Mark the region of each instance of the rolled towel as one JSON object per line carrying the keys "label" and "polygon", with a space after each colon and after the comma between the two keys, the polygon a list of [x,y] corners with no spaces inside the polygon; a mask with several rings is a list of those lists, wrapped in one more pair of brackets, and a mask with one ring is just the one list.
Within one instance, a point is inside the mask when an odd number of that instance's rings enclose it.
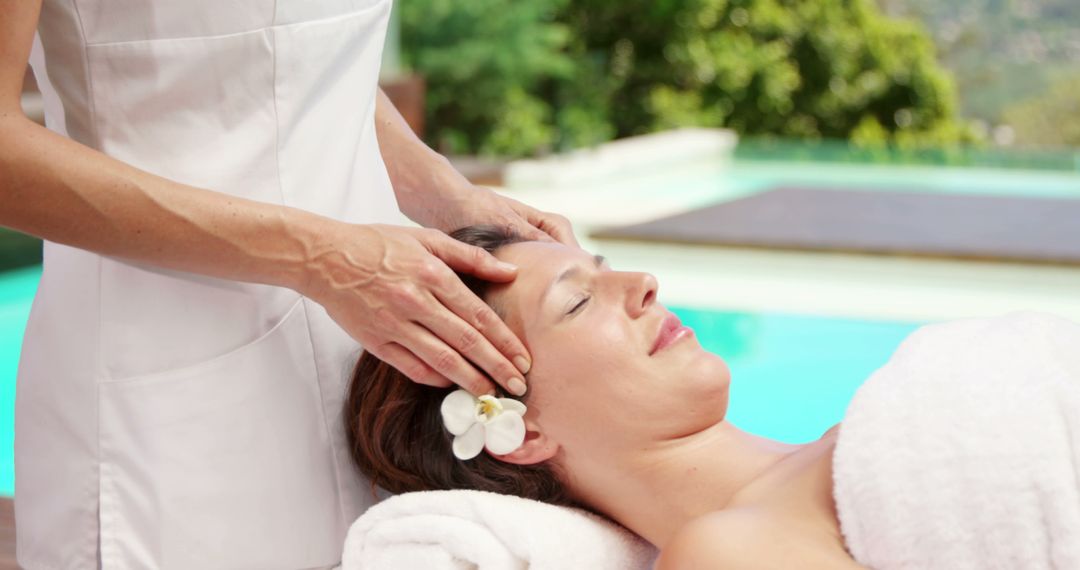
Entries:
{"label": "rolled towel", "polygon": [[842,422],[834,454],[834,495],[846,546],[858,562],[876,569],[1080,569],[1080,326],[1060,317],[1024,311],[996,318],[964,320],[922,327],[904,341],[887,364],[872,375],[856,393]]}
{"label": "rolled towel", "polygon": [[345,543],[342,560],[342,570],[399,569],[452,570],[466,569],[487,570],[562,570],[573,568],[628,570],[651,568],[657,552],[650,544],[611,521],[581,510],[547,504],[517,497],[478,491],[455,490],[406,493],[392,497],[368,509],[350,528]]}

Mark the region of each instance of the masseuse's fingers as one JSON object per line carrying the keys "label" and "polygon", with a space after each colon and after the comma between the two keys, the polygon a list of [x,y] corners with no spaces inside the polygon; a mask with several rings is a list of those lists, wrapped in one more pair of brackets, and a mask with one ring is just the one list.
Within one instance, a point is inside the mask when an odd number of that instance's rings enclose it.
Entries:
{"label": "masseuse's fingers", "polygon": [[565,245],[576,247],[580,247],[573,232],[572,227],[568,219],[562,215],[534,210],[536,216],[527,218],[530,224],[546,233]]}
{"label": "masseuse's fingers", "polygon": [[506,196],[500,196],[510,207],[516,213],[524,219],[528,227],[518,230],[525,239],[544,241],[548,241],[552,239],[569,246],[580,247],[573,232],[572,225],[566,217],[559,214],[544,212]]}
{"label": "masseuse's fingers", "polygon": [[388,343],[380,347],[369,350],[378,358],[400,371],[416,383],[439,387],[448,387],[454,385],[452,381],[436,371],[411,352],[396,343]]}
{"label": "masseuse's fingers", "polygon": [[493,385],[457,350],[447,344],[437,336],[418,324],[414,324],[415,330],[410,332],[407,336],[405,347],[437,373],[452,380],[456,384],[475,395],[488,394],[493,393]]}
{"label": "masseuse's fingers", "polygon": [[[425,246],[447,266],[459,272],[470,274],[487,281],[500,282],[512,281],[518,272],[516,266],[502,261],[484,249],[460,242],[437,230],[423,230]],[[434,264],[425,275],[429,283],[438,283],[447,277],[447,273]]]}
{"label": "masseuse's fingers", "polygon": [[427,314],[427,318],[417,320],[487,373],[498,383],[516,396],[524,393],[524,373],[528,372],[531,361],[523,344],[495,312],[464,285],[450,269],[490,280],[486,275],[491,275],[492,263],[506,265],[481,248],[466,245],[439,233],[440,238],[431,240],[430,250],[446,263],[444,268],[433,266],[420,278],[428,286],[441,307],[449,309],[458,319],[437,310]]}
{"label": "masseuse's fingers", "polygon": [[[486,340],[484,335],[496,325],[506,326],[501,319],[484,303],[463,286],[455,286],[452,282],[448,288],[434,290],[436,301],[452,311],[433,311],[420,323],[457,351],[482,368],[498,383],[514,395],[523,395],[526,389],[523,379],[523,374],[516,365],[510,365],[499,351],[508,352],[505,347],[499,348]],[[527,372],[527,362],[521,364]],[[463,319],[473,317],[471,323]],[[517,341],[512,332],[511,336]]]}

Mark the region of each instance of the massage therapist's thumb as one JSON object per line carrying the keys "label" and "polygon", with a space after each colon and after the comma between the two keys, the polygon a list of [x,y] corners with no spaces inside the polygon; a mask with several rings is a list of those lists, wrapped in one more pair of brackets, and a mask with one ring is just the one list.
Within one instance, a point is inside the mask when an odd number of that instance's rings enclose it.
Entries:
{"label": "massage therapist's thumb", "polygon": [[452,269],[460,273],[470,274],[484,280],[496,282],[504,282],[513,280],[517,272],[517,266],[502,261],[482,248],[465,244],[435,229],[426,243],[430,251],[445,262]]}

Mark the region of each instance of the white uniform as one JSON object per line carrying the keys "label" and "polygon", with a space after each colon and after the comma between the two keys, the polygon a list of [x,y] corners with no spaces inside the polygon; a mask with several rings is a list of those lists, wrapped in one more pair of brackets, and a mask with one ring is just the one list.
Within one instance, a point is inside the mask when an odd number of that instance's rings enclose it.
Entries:
{"label": "white uniform", "polygon": [[[16,502],[18,562],[28,568],[303,568],[337,564],[347,527],[368,504],[369,492],[350,464],[340,417],[344,391],[360,347],[314,303],[287,289],[200,277],[46,243],[43,275],[26,332],[18,378],[16,410]],[[177,181],[261,201],[288,205],[355,223],[402,222],[378,148],[373,123],[378,67],[392,0],[44,0],[39,31],[46,69],[34,68],[45,88],[49,127],[129,164]]]}

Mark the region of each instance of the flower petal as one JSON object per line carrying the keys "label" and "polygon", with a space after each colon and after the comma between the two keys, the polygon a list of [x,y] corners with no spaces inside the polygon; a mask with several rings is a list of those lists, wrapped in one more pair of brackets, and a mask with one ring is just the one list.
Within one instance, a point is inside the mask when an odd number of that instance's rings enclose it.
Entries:
{"label": "flower petal", "polygon": [[476,400],[467,390],[459,389],[447,395],[442,402],[440,410],[444,424],[450,433],[456,436],[465,433],[475,422],[475,414]]}
{"label": "flower petal", "polygon": [[467,460],[473,458],[479,454],[484,447],[485,439],[485,426],[475,422],[467,431],[462,434],[455,437],[452,446],[455,457],[462,460]]}
{"label": "flower petal", "polygon": [[503,410],[506,411],[516,412],[523,417],[526,414],[527,408],[521,401],[508,398],[499,398],[498,401],[503,406]]}
{"label": "flower petal", "polygon": [[490,452],[496,455],[504,455],[510,453],[519,448],[524,441],[526,433],[524,421],[521,415],[513,411],[506,411],[486,424],[485,445]]}

